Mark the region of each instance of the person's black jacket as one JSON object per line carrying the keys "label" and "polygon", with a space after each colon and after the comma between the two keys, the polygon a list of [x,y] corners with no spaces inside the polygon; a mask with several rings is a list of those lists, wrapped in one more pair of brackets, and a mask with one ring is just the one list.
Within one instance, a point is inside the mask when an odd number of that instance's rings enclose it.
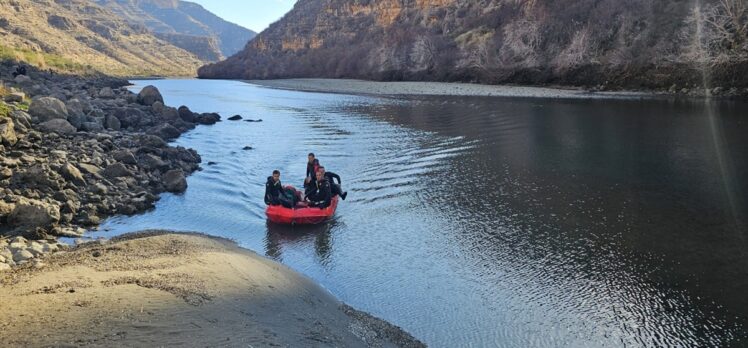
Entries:
{"label": "person's black jacket", "polygon": [[312,163],[307,162],[306,174],[306,178],[310,178],[310,182],[305,184],[304,186],[314,186],[314,183],[316,180],[315,166],[319,166],[319,161],[318,159],[314,159]]}
{"label": "person's black jacket", "polygon": [[317,207],[324,208],[328,207],[331,204],[332,196],[330,185],[327,179],[322,179],[324,180],[314,182],[314,190],[311,190],[307,196],[307,198],[312,205]]}
{"label": "person's black jacket", "polygon": [[340,176],[332,172],[326,171],[325,174],[325,178],[330,182],[328,183],[333,184],[336,182],[332,179],[337,179],[337,183],[339,186],[342,182]]}
{"label": "person's black jacket", "polygon": [[267,205],[277,205],[281,204],[280,201],[280,196],[283,192],[283,188],[280,180],[276,183],[271,175],[267,180],[266,185],[265,196],[264,200]]}

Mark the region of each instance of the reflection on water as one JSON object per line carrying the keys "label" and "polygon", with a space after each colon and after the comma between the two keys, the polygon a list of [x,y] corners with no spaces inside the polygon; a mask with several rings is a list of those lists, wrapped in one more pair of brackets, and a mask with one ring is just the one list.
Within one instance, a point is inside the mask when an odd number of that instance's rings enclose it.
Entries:
{"label": "reflection on water", "polygon": [[276,224],[269,221],[267,223],[267,231],[265,251],[266,256],[282,262],[283,249],[287,247],[310,249],[314,250],[320,264],[326,264],[332,251],[331,242],[331,230],[336,224],[336,220],[333,219],[320,225],[302,226],[293,226]]}
{"label": "reflection on water", "polygon": [[[185,104],[194,110],[264,119],[262,123],[226,122],[193,130],[175,143],[197,149],[205,162],[217,162],[188,178],[189,190],[182,196],[165,195],[154,211],[134,217],[110,219],[100,236],[148,228],[195,230],[227,237],[312,277],[345,302],[398,324],[433,346],[471,345],[524,347],[673,346],[740,346],[746,344],[748,264],[745,216],[748,185],[748,142],[744,103],[716,103],[711,118],[700,103],[689,101],[599,100],[595,101],[451,97],[377,98],[271,90],[231,81],[151,81],[160,88],[168,104]],[[349,197],[340,204],[335,219],[323,225],[300,228],[267,223],[262,198],[265,178],[277,167],[285,184],[301,184],[305,170],[305,154],[315,151],[325,167],[341,175]],[[248,144],[255,150],[240,151]]]}

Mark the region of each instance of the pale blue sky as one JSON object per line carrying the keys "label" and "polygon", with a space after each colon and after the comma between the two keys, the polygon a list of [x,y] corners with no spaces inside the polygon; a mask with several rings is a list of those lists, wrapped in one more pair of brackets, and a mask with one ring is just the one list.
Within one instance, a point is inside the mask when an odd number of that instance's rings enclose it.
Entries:
{"label": "pale blue sky", "polygon": [[186,0],[197,3],[227,21],[235,23],[250,29],[259,33],[273,22],[279,19],[292,8],[296,0]]}

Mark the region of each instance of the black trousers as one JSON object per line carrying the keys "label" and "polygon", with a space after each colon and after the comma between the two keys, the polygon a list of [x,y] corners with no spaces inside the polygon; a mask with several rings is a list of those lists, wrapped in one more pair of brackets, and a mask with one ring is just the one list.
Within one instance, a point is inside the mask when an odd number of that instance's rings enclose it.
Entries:
{"label": "black trousers", "polygon": [[332,183],[331,186],[331,192],[333,196],[336,195],[340,195],[343,193],[341,185],[339,184]]}

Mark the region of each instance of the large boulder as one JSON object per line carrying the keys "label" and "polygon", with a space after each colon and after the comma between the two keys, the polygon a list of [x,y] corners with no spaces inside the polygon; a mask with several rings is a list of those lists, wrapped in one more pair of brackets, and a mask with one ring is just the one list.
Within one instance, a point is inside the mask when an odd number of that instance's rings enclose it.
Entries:
{"label": "large boulder", "polygon": [[104,120],[104,126],[105,128],[110,130],[119,131],[121,128],[121,123],[118,118],[112,115],[107,115]]}
{"label": "large boulder", "polygon": [[144,135],[137,136],[138,145],[145,147],[158,148],[162,148],[167,147],[168,144],[160,137],[153,135],[148,134]]}
{"label": "large boulder", "polygon": [[15,77],[14,82],[20,85],[26,85],[31,84],[32,81],[31,78],[25,75],[19,75]]}
{"label": "large boulder", "polygon": [[145,86],[139,93],[137,99],[138,103],[142,105],[151,106],[157,101],[163,103],[164,101],[162,96],[157,88],[153,86]]}
{"label": "large boulder", "polygon": [[163,176],[162,180],[166,190],[173,193],[180,193],[185,191],[187,187],[187,182],[183,172],[178,169],[167,171]]}
{"label": "large boulder", "polygon": [[144,112],[136,108],[131,108],[126,107],[122,108],[118,108],[113,111],[113,115],[120,121],[120,126],[125,128],[130,127],[136,127],[142,124],[146,124],[150,121],[148,115]]}
{"label": "large boulder", "polygon": [[113,88],[108,87],[104,87],[99,91],[98,95],[100,98],[109,99],[114,99],[116,95],[112,89]]}
{"label": "large boulder", "polygon": [[9,118],[0,118],[0,144],[7,146],[12,146],[16,144],[18,140],[16,135],[13,121]]}
{"label": "large boulder", "polygon": [[203,125],[212,125],[220,121],[221,117],[217,114],[215,113],[203,113],[196,117],[196,122]]}
{"label": "large boulder", "polygon": [[8,217],[8,223],[13,226],[30,228],[43,227],[47,227],[56,223],[60,220],[60,207],[56,205],[37,200],[22,198],[15,205],[14,209]]}
{"label": "large boulder", "polygon": [[181,106],[178,108],[178,112],[179,116],[183,121],[193,123],[195,122],[195,117],[193,112],[186,106]]}
{"label": "large boulder", "polygon": [[97,121],[93,121],[91,122],[83,122],[81,126],[81,129],[87,132],[93,132],[91,133],[102,132],[104,129],[103,124]]}
{"label": "large boulder", "polygon": [[150,134],[155,135],[165,140],[171,140],[179,137],[181,133],[178,129],[171,125],[166,123],[155,127],[147,132]]}
{"label": "large boulder", "polygon": [[169,121],[173,121],[179,119],[180,119],[179,113],[177,109],[169,106],[163,108],[162,112],[160,114],[162,120]]}
{"label": "large boulder", "polygon": [[60,134],[72,134],[76,132],[76,128],[70,124],[67,120],[63,119],[53,119],[48,121],[44,122],[39,125],[39,129],[45,132],[54,132]]}
{"label": "large boulder", "polygon": [[64,178],[73,183],[77,185],[84,185],[85,181],[80,171],[74,166],[69,163],[65,163],[60,169],[60,173]]}
{"label": "large boulder", "polygon": [[69,114],[65,104],[59,99],[52,97],[42,97],[33,99],[29,108],[29,113],[37,122],[42,123],[50,120],[57,119],[67,120]]}
{"label": "large boulder", "polygon": [[121,149],[119,150],[115,150],[112,154],[113,158],[117,161],[125,164],[129,164],[133,165],[137,164],[136,158],[135,157],[131,151],[125,149]]}
{"label": "large boulder", "polygon": [[118,162],[113,164],[106,167],[102,172],[103,175],[108,178],[130,177],[134,174],[123,164]]}

